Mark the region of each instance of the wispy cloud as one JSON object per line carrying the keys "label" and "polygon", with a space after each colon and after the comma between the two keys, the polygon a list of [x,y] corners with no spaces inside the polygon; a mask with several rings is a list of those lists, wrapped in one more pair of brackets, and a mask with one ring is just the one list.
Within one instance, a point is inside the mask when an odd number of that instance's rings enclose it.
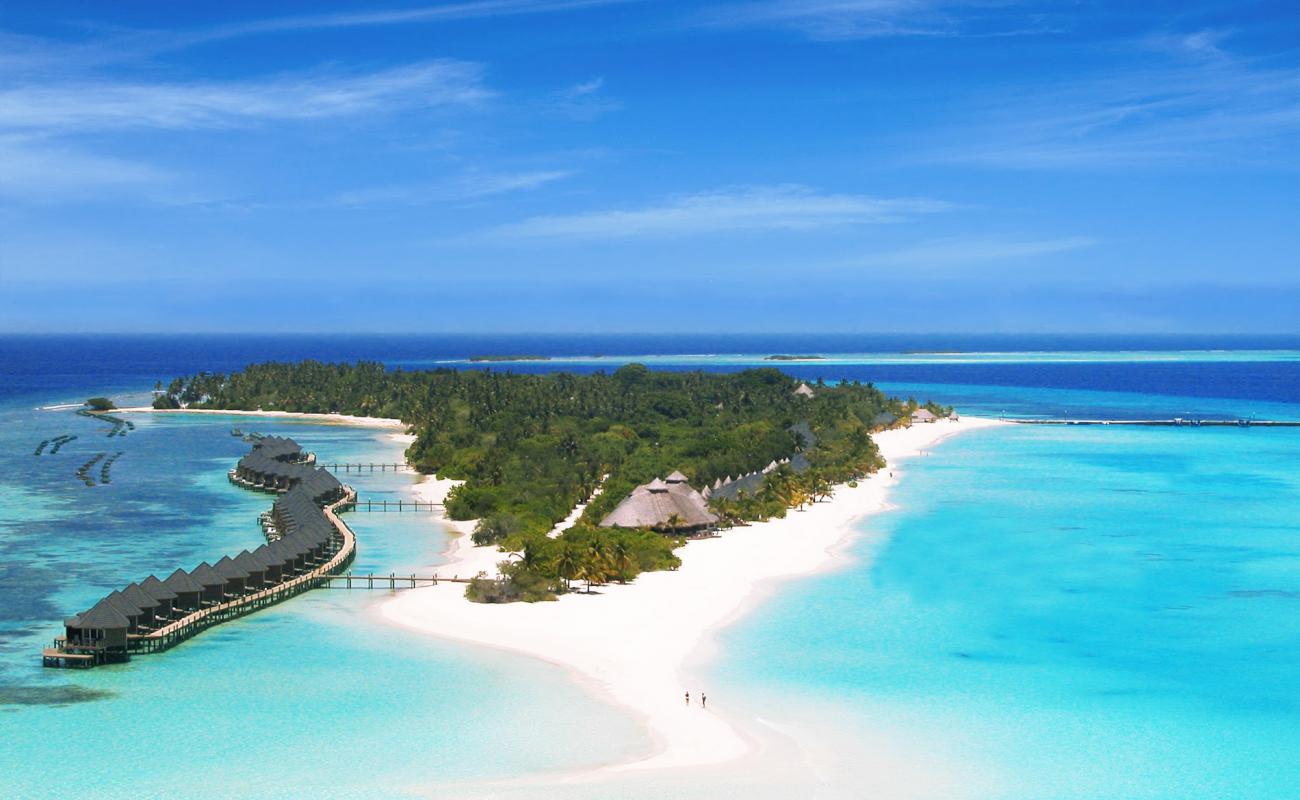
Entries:
{"label": "wispy cloud", "polygon": [[171,180],[170,174],[149,166],[125,160],[86,153],[73,147],[49,142],[39,137],[0,135],[0,196],[36,202],[75,201],[153,190]]}
{"label": "wispy cloud", "polygon": [[454,180],[425,184],[412,184],[367,188],[342,193],[327,201],[326,205],[349,207],[392,206],[410,206],[473,201],[513,192],[533,190],[571,176],[573,172],[554,170],[507,173],[478,173],[462,176]]}
{"label": "wispy cloud", "polygon": [[438,60],[362,74],[313,73],[236,82],[144,83],[97,81],[29,85],[0,91],[0,130],[27,130],[61,132],[146,127],[176,129],[224,127],[262,120],[310,120],[395,109],[475,104],[491,95],[482,83],[480,66],[462,61]]}
{"label": "wispy cloud", "polygon": [[469,2],[447,3],[401,8],[276,17],[228,24],[178,37],[181,42],[188,44],[253,35],[321,29],[386,26],[520,15],[553,13],[637,2],[641,0],[473,0]]}
{"label": "wispy cloud", "polygon": [[1221,36],[1199,35],[1170,38],[1179,55],[1158,65],[1146,63],[1093,76],[1004,90],[998,96],[966,111],[965,120],[953,120],[941,134],[946,141],[931,148],[926,160],[1013,169],[1054,169],[1175,165],[1182,167],[1195,163],[1300,165],[1300,69],[1266,66],[1232,57],[1220,48]]}
{"label": "wispy cloud", "polygon": [[925,242],[909,247],[873,254],[854,261],[852,265],[861,266],[947,271],[951,269],[1000,262],[1015,261],[1079,250],[1094,246],[1097,242],[1090,237],[1073,236],[1069,237],[1045,239],[968,238],[946,238]]}
{"label": "wispy cloud", "polygon": [[704,23],[722,27],[777,27],[795,29],[814,39],[836,40],[905,37],[1002,36],[1049,32],[1056,29],[1055,13],[1051,6],[1035,3],[992,0],[757,0],[715,6],[703,14]]}
{"label": "wispy cloud", "polygon": [[605,96],[603,92],[605,82],[603,77],[596,77],[565,88],[544,99],[542,105],[550,112],[580,121],[590,121],[604,114],[622,108],[620,103]]}
{"label": "wispy cloud", "polygon": [[673,197],[660,204],[632,210],[598,211],[567,215],[549,215],[533,217],[488,231],[488,238],[547,240],[590,240],[685,236],[731,232],[798,231],[838,226],[888,223],[952,208],[948,203],[932,199],[878,198],[860,195],[820,193],[801,185],[733,188]]}

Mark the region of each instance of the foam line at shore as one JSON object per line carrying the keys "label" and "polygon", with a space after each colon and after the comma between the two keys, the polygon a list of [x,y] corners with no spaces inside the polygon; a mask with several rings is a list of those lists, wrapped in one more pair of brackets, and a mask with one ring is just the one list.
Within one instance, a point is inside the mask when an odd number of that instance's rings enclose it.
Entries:
{"label": "foam line at shore", "polygon": [[[842,550],[858,536],[860,519],[887,509],[889,489],[897,482],[902,464],[950,435],[1000,424],[993,420],[965,417],[959,422],[943,422],[884,432],[874,437],[890,466],[853,487],[837,486],[834,498],[780,519],[725,531],[719,537],[692,541],[678,551],[683,563],[677,571],[643,573],[633,584],[600,586],[594,596],[574,592],[554,602],[490,605],[467,602],[460,587],[449,585],[408,591],[380,605],[379,614],[394,623],[430,635],[530,655],[570,670],[604,697],[642,718],[655,744],[652,751],[636,761],[602,767],[603,772],[703,766],[730,762],[754,750],[754,740],[728,711],[725,697],[712,696],[707,711],[699,707],[698,693],[689,707],[683,700],[686,690],[709,693],[707,687],[687,685],[685,672],[713,632],[751,610],[779,581],[831,569],[843,562]],[[506,555],[491,547],[474,547],[466,536],[473,523],[448,523],[457,535],[438,574],[471,576],[483,571],[493,574]],[[415,488],[421,499],[440,502],[455,482],[430,478]]]}

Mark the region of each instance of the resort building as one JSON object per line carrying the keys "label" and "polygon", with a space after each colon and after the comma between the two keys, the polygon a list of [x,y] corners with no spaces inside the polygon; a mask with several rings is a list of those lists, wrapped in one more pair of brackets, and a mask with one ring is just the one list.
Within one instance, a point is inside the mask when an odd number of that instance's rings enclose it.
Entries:
{"label": "resort building", "polygon": [[911,414],[911,421],[913,424],[924,423],[932,423],[936,421],[937,417],[927,409],[923,408],[919,408]]}
{"label": "resort building", "polygon": [[795,389],[793,393],[798,396],[811,399],[815,396],[815,392],[805,383],[800,383],[800,385]]}
{"label": "resort building", "polygon": [[676,470],[665,479],[657,478],[649,483],[639,486],[607,516],[599,523],[602,527],[647,528],[661,532],[677,534],[696,534],[712,528],[718,521],[718,517],[709,510],[704,496],[689,485],[686,476]]}

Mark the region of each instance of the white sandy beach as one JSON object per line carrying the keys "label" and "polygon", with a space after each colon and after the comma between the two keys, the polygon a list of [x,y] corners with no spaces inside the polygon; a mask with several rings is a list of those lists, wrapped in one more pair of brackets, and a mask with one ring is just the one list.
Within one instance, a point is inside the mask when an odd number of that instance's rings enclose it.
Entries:
{"label": "white sandy beach", "polygon": [[286,419],[298,419],[320,424],[337,424],[361,427],[406,429],[402,420],[391,418],[368,417],[331,413],[304,413],[268,410],[250,411],[246,410],[196,409],[158,409],[147,407],[130,407],[114,409],[108,413],[193,414],[264,417]]}
{"label": "white sandy beach", "polygon": [[[605,697],[642,718],[655,743],[653,751],[637,761],[605,767],[604,773],[719,764],[739,758],[752,751],[756,742],[728,721],[725,698],[711,698],[707,711],[700,709],[698,693],[709,688],[686,685],[686,666],[696,660],[710,633],[743,614],[760,600],[776,581],[833,568],[836,556],[857,535],[856,521],[888,508],[888,491],[898,480],[903,462],[956,433],[1001,424],[991,419],[963,418],[960,422],[943,421],[878,434],[875,438],[890,466],[853,488],[837,486],[834,498],[780,519],[723,532],[721,537],[691,541],[678,551],[683,563],[678,571],[643,573],[633,584],[600,586],[595,595],[569,594],[555,602],[491,605],[470,603],[463,598],[463,587],[451,584],[406,592],[382,604],[380,614],[396,624],[434,636],[526,654],[568,668]],[[443,521],[461,535],[450,546],[450,563],[437,569],[440,575],[472,576],[483,570],[491,574],[506,555],[494,548],[471,546],[467,535],[473,523]],[[455,483],[431,478],[417,487],[422,500],[439,501]],[[693,691],[690,707],[683,700],[687,690]]]}

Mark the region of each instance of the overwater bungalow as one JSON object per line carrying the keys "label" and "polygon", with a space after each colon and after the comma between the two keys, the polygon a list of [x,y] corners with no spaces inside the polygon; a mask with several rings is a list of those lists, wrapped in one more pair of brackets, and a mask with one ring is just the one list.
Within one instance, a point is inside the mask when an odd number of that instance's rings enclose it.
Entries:
{"label": "overwater bungalow", "polygon": [[249,551],[245,549],[232,559],[232,563],[246,573],[245,584],[245,591],[250,592],[258,591],[265,587],[266,569],[262,562],[255,558]]}
{"label": "overwater bungalow", "polygon": [[[128,632],[131,626],[130,620],[105,599],[86,611],[65,620],[65,637],[62,653],[55,657],[66,661],[87,659],[89,664],[127,659],[128,641]],[[47,651],[46,662],[50,662],[50,655]]]}
{"label": "overwater bungalow", "polygon": [[103,601],[107,602],[128,619],[129,623],[129,632],[135,633],[140,631],[143,613],[140,608],[126,598],[120,590],[114,590],[105,597]]}
{"label": "overwater bungalow", "polygon": [[211,564],[205,561],[190,571],[191,578],[202,586],[201,602],[205,605],[212,605],[224,602],[225,596],[226,578],[218,573]]}
{"label": "overwater bungalow", "polygon": [[229,556],[224,556],[212,565],[215,572],[223,578],[225,582],[223,592],[225,599],[232,599],[241,596],[245,593],[248,573],[237,565]]}
{"label": "overwater bungalow", "polygon": [[340,554],[341,547],[354,543],[350,531],[327,516],[322,506],[347,498],[350,492],[330,472],[313,466],[315,459],[289,438],[264,437],[230,474],[232,482],[283,493],[263,519],[268,543],[210,564],[206,560],[189,572],[178,568],[165,581],[153,576],[109,594],[91,609],[65,621],[68,634],[42,652],[45,666],[90,666],[110,660],[126,660],[129,652],[157,652],[166,649],[208,627],[314,587],[317,582],[291,583],[289,579],[329,563],[331,573],[342,570],[351,561],[351,548]]}
{"label": "overwater bungalow", "polygon": [[158,602],[158,607],[155,611],[155,620],[168,620],[172,618],[175,610],[174,603],[178,595],[155,576],[151,575],[144,580],[140,582],[139,586],[147,595]]}
{"label": "overwater bungalow", "polygon": [[264,544],[251,551],[252,558],[263,567],[266,585],[274,585],[284,580],[284,559],[275,557],[272,553],[269,545]]}
{"label": "overwater bungalow", "polygon": [[153,627],[157,610],[159,609],[161,603],[142,590],[138,583],[130,583],[121,591],[124,598],[140,609],[141,615],[139,621],[139,627],[143,629]]}
{"label": "overwater bungalow", "polygon": [[163,581],[164,585],[175,593],[176,597],[173,601],[173,608],[179,612],[190,612],[197,611],[200,607],[204,587],[188,573],[183,569],[178,568],[168,578]]}

